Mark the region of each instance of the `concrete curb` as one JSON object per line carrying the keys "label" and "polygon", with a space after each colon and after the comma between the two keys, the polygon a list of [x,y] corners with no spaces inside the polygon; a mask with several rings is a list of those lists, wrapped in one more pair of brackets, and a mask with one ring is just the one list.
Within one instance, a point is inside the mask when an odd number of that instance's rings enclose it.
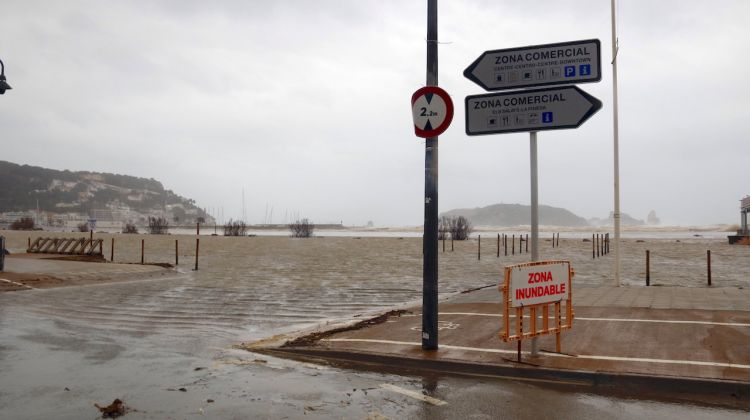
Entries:
{"label": "concrete curb", "polygon": [[337,367],[403,375],[405,373],[470,376],[475,376],[531,382],[539,382],[566,388],[583,389],[603,394],[680,402],[697,403],[750,410],[750,383],[730,380],[716,380],[697,378],[590,371],[541,368],[530,364],[520,363],[516,366],[474,363],[451,360],[428,360],[400,355],[396,356],[369,352],[341,351],[307,347],[285,347],[283,348],[255,348],[253,352],[301,361],[323,363]]}

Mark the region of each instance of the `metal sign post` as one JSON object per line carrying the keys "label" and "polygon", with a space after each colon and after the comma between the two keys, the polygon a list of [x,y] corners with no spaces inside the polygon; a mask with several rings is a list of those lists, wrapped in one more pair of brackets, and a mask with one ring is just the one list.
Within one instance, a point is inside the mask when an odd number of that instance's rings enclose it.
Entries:
{"label": "metal sign post", "polygon": [[[533,130],[530,134],[530,170],[531,192],[531,262],[539,261],[538,238],[538,225],[539,221],[538,214],[538,187],[537,132]],[[531,343],[531,355],[536,356],[539,350],[538,337],[533,337]],[[530,322],[536,325],[537,319],[531,319]]]}
{"label": "metal sign post", "polygon": [[[423,350],[437,350],[438,346],[438,140],[438,136],[426,138],[425,151],[425,195],[424,199],[423,272],[422,345]],[[428,0],[427,21],[426,86],[438,86],[438,53],[437,0]]]}
{"label": "metal sign post", "polygon": [[[600,41],[596,39],[487,51],[466,68],[463,75],[488,91],[516,89],[508,92],[469,96],[465,98],[465,128],[467,135],[479,135],[521,132],[530,132],[531,228],[531,262],[528,267],[551,264],[550,269],[556,262],[539,262],[538,172],[537,131],[558,129],[577,128],[601,108],[602,102],[575,86],[528,89],[537,86],[592,82],[601,81],[601,64]],[[512,271],[506,266],[505,277],[506,284],[503,288],[506,322],[504,340],[509,340],[508,306],[519,297],[526,297],[526,292],[547,294],[551,290],[556,290],[555,294],[565,294],[565,285],[521,289],[513,299],[508,299],[509,293],[513,296],[508,281]],[[524,337],[532,338],[532,355],[538,355],[536,306],[530,309],[531,332],[523,335],[523,302],[516,314],[517,322],[518,354],[519,362],[521,353],[520,339]],[[569,263],[565,262],[567,269],[568,290],[567,301],[569,328],[572,324]],[[560,298],[555,305],[557,329],[557,351],[560,351],[559,331],[563,329],[560,316]],[[566,275],[548,273],[527,273],[538,275],[546,282],[553,280],[562,281]],[[548,307],[543,307],[543,331],[552,331],[548,326]],[[535,305],[546,302],[542,299],[526,302]],[[530,274],[528,284],[537,283]]]}

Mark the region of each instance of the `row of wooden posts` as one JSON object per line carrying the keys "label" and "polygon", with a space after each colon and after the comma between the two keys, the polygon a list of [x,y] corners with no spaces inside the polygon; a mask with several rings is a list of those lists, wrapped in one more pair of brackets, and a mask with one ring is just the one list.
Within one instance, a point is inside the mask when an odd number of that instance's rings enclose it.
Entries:
{"label": "row of wooden posts", "polygon": [[[508,240],[510,237],[511,249],[511,255],[515,255],[516,251],[516,235],[497,234],[497,257],[499,258],[501,254],[501,247],[503,248],[503,252],[506,257],[508,254]],[[524,235],[518,234],[518,240],[519,244],[518,249],[519,254],[526,252],[528,254],[529,239],[528,234]],[[559,247],[559,233],[553,233],[552,238],[552,247]],[[481,260],[481,235],[478,235],[478,245],[477,254],[478,260]],[[442,251],[446,252],[446,239],[445,236],[442,240]],[[453,238],[451,238],[451,251],[454,251],[454,247]]]}
{"label": "row of wooden posts", "polygon": [[[706,254],[707,280],[707,285],[710,286],[712,285],[712,280],[711,257],[711,251],[707,249]],[[650,250],[646,250],[646,286],[650,286]]]}
{"label": "row of wooden posts", "polygon": [[610,240],[609,233],[604,234],[592,234],[592,258],[596,259],[595,258],[609,254],[610,250]]}
{"label": "row of wooden posts", "polygon": [[[195,263],[194,270],[198,271],[199,265],[199,243],[200,239],[196,237],[195,259]],[[141,257],[140,264],[145,264],[145,239],[141,239]],[[114,262],[115,244],[115,237],[111,238],[110,259],[111,262]],[[179,264],[179,244],[177,239],[175,239],[175,266]],[[102,243],[100,243],[99,252],[104,257]],[[28,241],[28,248],[32,247],[31,246],[31,239],[29,236]],[[93,238],[93,230],[90,234],[90,238],[94,239]]]}

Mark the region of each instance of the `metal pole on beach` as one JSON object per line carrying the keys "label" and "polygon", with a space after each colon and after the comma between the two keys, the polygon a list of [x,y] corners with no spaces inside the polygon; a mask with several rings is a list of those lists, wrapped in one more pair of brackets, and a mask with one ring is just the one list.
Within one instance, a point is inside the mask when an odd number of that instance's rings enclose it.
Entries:
{"label": "metal pole on beach", "polygon": [[[538,173],[537,150],[537,132],[533,131],[530,134],[530,155],[531,207],[531,262],[539,261],[539,247],[538,245],[539,235],[538,194]],[[534,356],[538,355],[539,349],[538,337],[533,337],[531,341],[531,355]],[[535,327],[537,320],[535,316],[530,321]],[[536,328],[532,327],[533,332]],[[528,241],[526,245],[528,250]]]}
{"label": "metal pole on beach", "polygon": [[620,283],[620,220],[621,216],[620,211],[619,161],[619,136],[617,70],[617,66],[618,42],[616,32],[616,27],[615,0],[611,0],[611,27],[612,49],[613,85],[613,139],[614,173],[614,210],[613,214],[614,222],[614,277],[614,285],[619,287]]}
{"label": "metal pole on beach", "polygon": [[[422,349],[427,350],[438,350],[438,251],[437,247],[438,213],[438,137],[431,137],[426,139],[425,148],[425,187],[424,210],[423,305],[422,312]],[[427,5],[426,73],[426,86],[438,86],[438,51],[437,0],[428,0]]]}

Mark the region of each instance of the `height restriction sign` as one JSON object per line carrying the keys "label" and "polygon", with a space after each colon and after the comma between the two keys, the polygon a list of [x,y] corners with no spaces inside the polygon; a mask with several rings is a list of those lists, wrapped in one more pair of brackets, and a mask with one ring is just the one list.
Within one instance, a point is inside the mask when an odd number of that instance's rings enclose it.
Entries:
{"label": "height restriction sign", "polygon": [[411,102],[415,133],[419,137],[426,138],[438,136],[446,130],[452,121],[454,109],[452,101],[447,92],[436,86],[426,86],[416,91],[412,96]]}

